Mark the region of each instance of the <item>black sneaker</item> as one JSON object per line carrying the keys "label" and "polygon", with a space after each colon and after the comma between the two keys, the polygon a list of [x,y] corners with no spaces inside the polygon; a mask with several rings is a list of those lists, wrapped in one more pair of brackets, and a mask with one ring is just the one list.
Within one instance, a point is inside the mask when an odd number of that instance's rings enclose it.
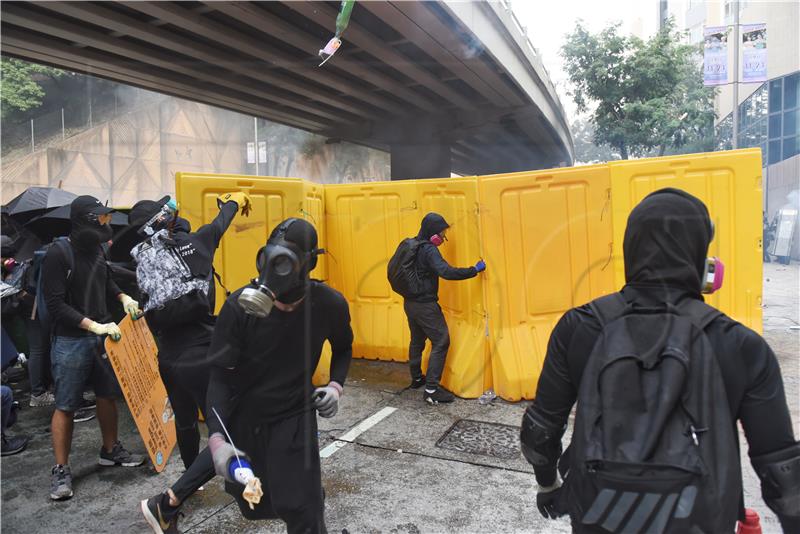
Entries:
{"label": "black sneaker", "polygon": [[89,394],[84,394],[81,404],[80,409],[91,409],[96,408],[96,396]]}
{"label": "black sneaker", "polygon": [[134,467],[142,465],[145,457],[131,453],[124,448],[120,442],[116,442],[111,452],[106,452],[103,446],[101,446],[98,464],[104,466],[111,466],[120,465],[126,467]]}
{"label": "black sneaker", "polygon": [[73,496],[71,472],[69,466],[63,465],[57,465],[53,467],[51,474],[51,489],[50,498],[53,500],[65,500],[70,498]]}
{"label": "black sneaker", "polygon": [[93,408],[79,408],[74,412],[73,417],[73,422],[84,422],[89,421],[97,417]]}
{"label": "black sneaker", "polygon": [[29,441],[29,438],[21,436],[4,436],[2,438],[2,456],[8,456],[20,453],[26,448]]}
{"label": "black sneaker", "polygon": [[450,392],[440,386],[432,393],[425,390],[423,394],[423,400],[428,403],[433,405],[437,405],[441,403],[450,403],[454,401],[454,395]]}
{"label": "black sneaker", "polygon": [[417,378],[413,378],[409,387],[412,389],[418,389],[423,386],[424,386],[426,382],[426,378],[425,375],[420,376],[422,377]]}
{"label": "black sneaker", "polygon": [[169,505],[169,495],[165,492],[148,499],[141,501],[141,510],[147,522],[153,530],[155,534],[170,534],[179,532],[177,526],[179,515],[177,507],[173,507]]}

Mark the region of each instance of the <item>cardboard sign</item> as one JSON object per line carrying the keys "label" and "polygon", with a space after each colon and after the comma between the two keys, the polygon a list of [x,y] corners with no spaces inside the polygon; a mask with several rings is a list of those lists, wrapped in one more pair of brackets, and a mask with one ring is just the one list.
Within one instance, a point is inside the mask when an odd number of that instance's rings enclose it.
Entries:
{"label": "cardboard sign", "polygon": [[157,359],[157,347],[144,318],[134,321],[127,315],[119,325],[123,337],[117,343],[106,337],[105,348],[119,382],[126,401],[157,473],[163,470],[176,443],[176,435],[174,415],[166,390],[159,373]]}

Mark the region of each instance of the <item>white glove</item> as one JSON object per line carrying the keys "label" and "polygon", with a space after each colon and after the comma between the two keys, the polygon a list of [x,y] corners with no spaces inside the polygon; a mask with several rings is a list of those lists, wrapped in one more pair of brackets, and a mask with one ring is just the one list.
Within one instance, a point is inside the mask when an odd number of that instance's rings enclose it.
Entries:
{"label": "white glove", "polygon": [[328,418],[335,416],[338,411],[338,405],[340,396],[343,390],[342,386],[336,382],[330,382],[327,386],[320,388],[316,388],[313,394],[314,406],[321,417]]}
{"label": "white glove", "polygon": [[111,323],[101,324],[91,320],[87,330],[99,336],[108,335],[114,341],[118,341],[122,338],[121,332],[117,324],[112,322]]}
{"label": "white glove", "polygon": [[222,477],[229,482],[237,482],[231,475],[229,471],[229,465],[232,459],[237,457],[246,459],[247,455],[242,451],[237,449],[227,442],[221,433],[217,432],[209,436],[208,446],[212,454],[212,458],[216,474]]}
{"label": "white glove", "polygon": [[126,294],[122,293],[119,298],[121,303],[126,314],[129,314],[132,320],[136,320],[142,316],[142,311],[139,306],[139,303]]}

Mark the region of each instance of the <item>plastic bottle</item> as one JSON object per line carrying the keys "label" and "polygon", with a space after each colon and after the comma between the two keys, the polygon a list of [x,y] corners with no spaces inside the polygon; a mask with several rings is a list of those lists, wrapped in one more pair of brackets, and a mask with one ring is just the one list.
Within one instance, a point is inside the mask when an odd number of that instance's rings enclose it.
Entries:
{"label": "plastic bottle", "polygon": [[141,234],[148,237],[154,235],[156,231],[154,227],[155,223],[163,218],[172,218],[177,211],[177,204],[174,199],[170,198],[157,213],[152,216],[141,228],[139,232]]}
{"label": "plastic bottle", "polygon": [[228,467],[230,476],[242,485],[246,485],[251,479],[255,478],[254,472],[252,470],[251,465],[246,459],[240,458],[233,458],[230,462]]}
{"label": "plastic bottle", "polygon": [[478,398],[479,404],[484,405],[491,404],[492,402],[497,396],[491,387],[490,389],[485,392]]}
{"label": "plastic bottle", "polygon": [[739,521],[738,524],[736,534],[762,534],[762,530],[758,513],[752,509],[745,509],[745,517],[744,521]]}

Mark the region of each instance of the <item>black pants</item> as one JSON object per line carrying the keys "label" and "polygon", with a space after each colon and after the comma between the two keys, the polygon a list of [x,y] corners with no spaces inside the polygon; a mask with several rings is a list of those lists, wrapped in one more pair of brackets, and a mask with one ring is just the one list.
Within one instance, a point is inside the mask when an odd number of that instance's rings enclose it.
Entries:
{"label": "black pants", "polygon": [[250,456],[255,475],[261,480],[264,494],[260,503],[252,510],[242,496],[244,486],[226,481],[226,491],[235,498],[244,517],[251,520],[280,518],[286,523],[288,534],[302,533],[307,534],[325,533],[323,494],[321,480],[316,414],[312,412],[306,412],[276,422],[264,423],[240,414],[235,418],[233,436],[237,446]]}
{"label": "black pants", "polygon": [[412,379],[422,377],[422,354],[427,339],[431,340],[432,348],[429,360],[426,378],[426,389],[430,390],[438,388],[443,371],[450,342],[448,327],[438,302],[416,302],[405,300],[404,309],[407,316],[411,336],[409,348],[409,362]]}
{"label": "black pants", "polygon": [[206,358],[208,345],[189,347],[177,354],[159,354],[159,369],[162,380],[166,388],[175,417],[177,441],[182,460],[187,470],[198,456],[200,436],[198,428],[198,410],[205,411],[207,390],[209,379],[209,366]]}

